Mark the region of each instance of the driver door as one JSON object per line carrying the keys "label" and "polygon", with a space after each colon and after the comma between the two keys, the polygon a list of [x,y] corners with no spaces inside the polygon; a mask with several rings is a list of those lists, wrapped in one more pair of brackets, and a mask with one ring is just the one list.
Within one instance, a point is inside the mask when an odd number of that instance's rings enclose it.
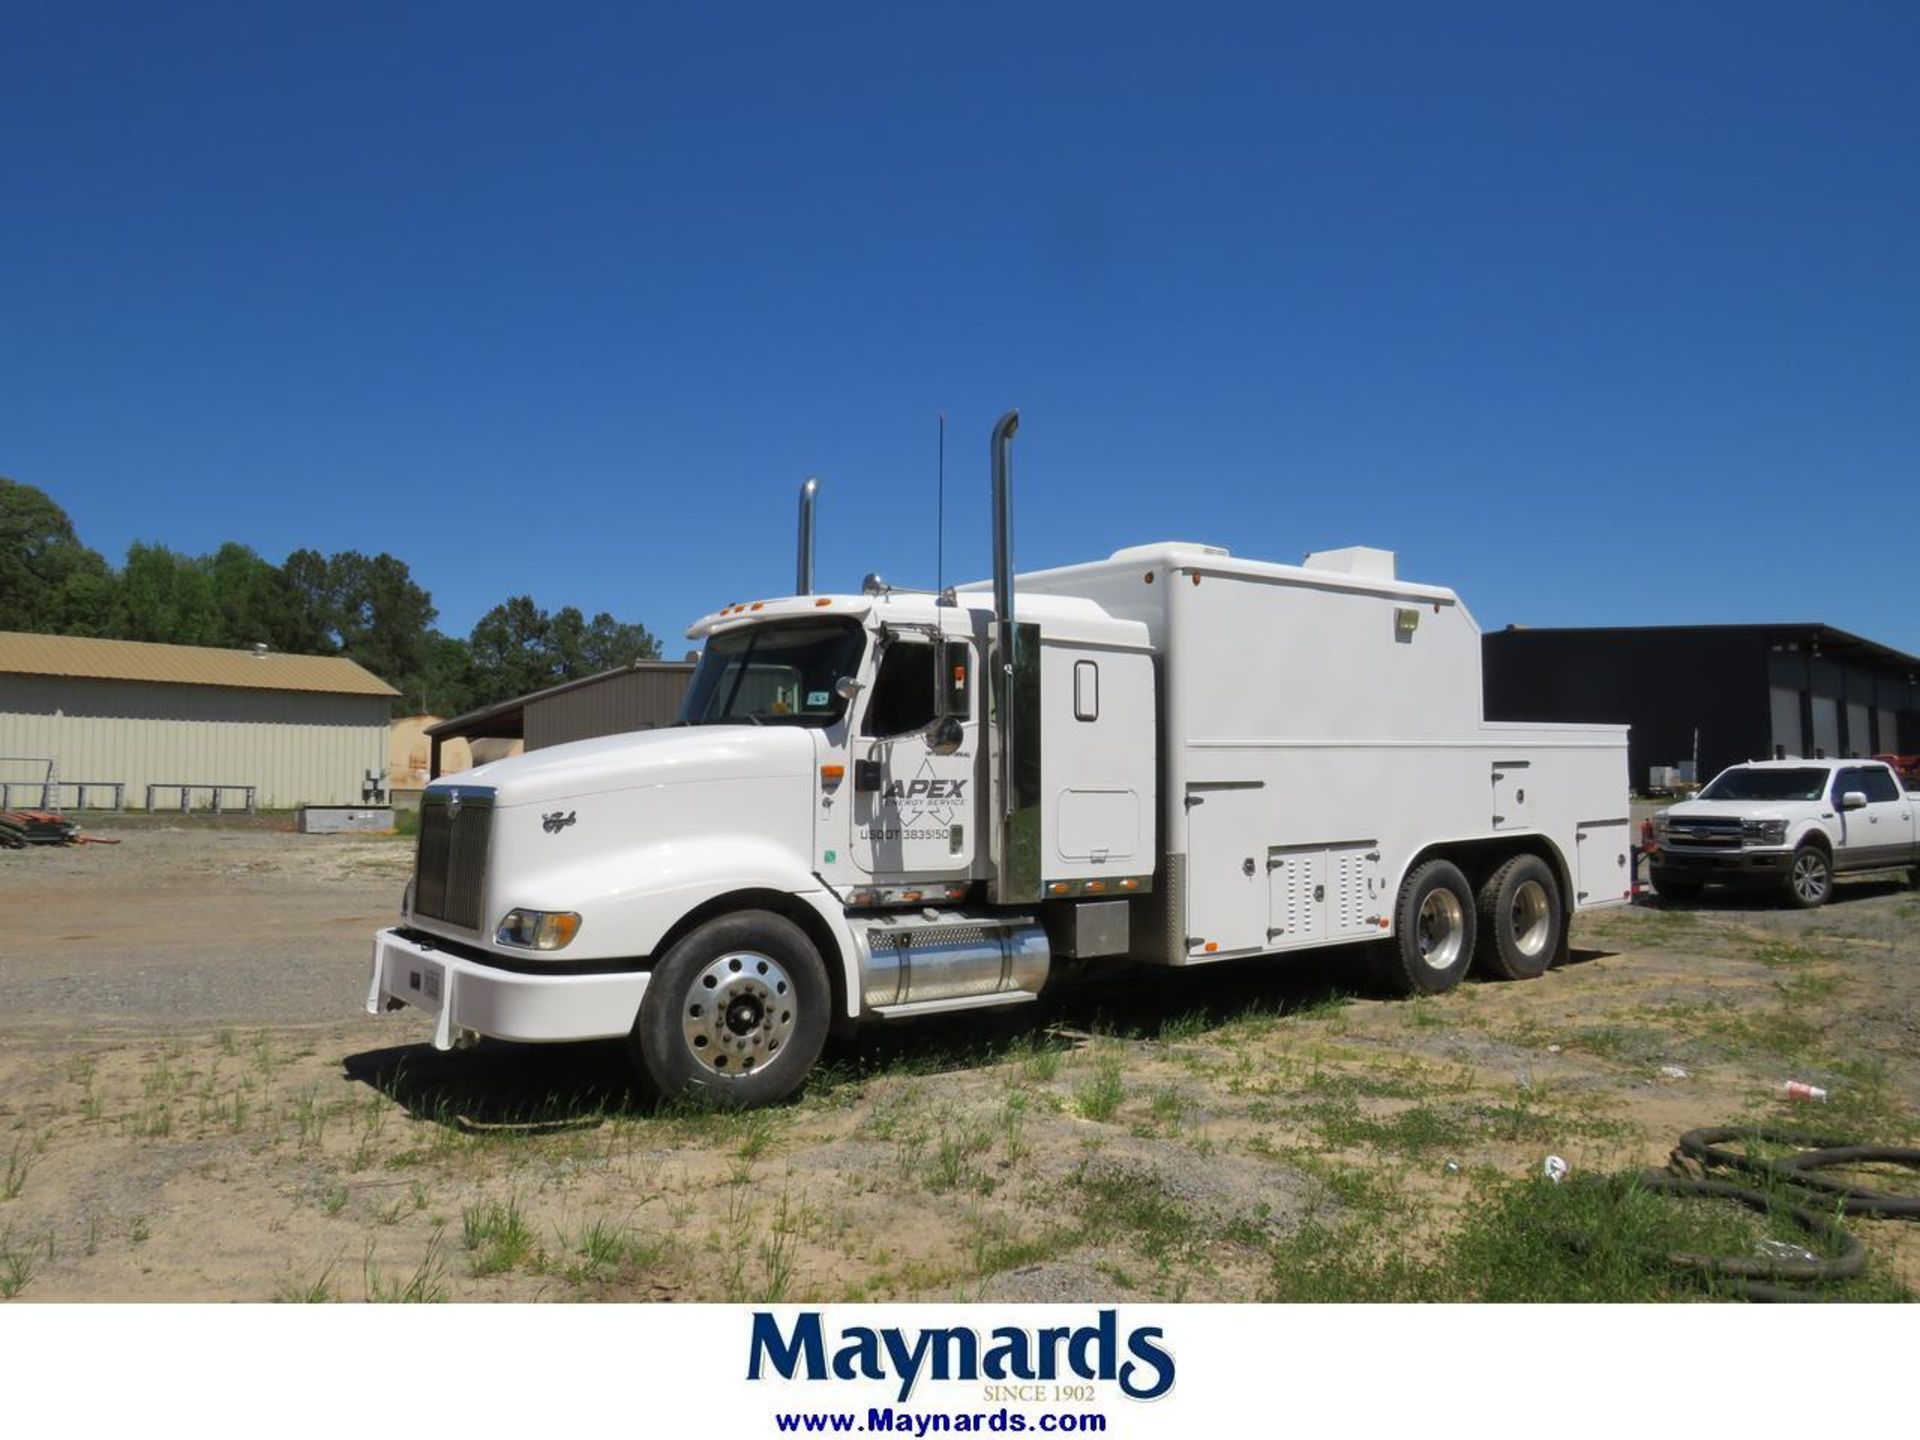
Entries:
{"label": "driver door", "polygon": [[856,866],[877,879],[947,876],[970,871],[974,849],[974,794],[979,731],[973,644],[962,635],[942,635],[937,648],[930,632],[900,632],[892,635],[880,656],[859,725],[848,746],[854,779],[852,857]]}

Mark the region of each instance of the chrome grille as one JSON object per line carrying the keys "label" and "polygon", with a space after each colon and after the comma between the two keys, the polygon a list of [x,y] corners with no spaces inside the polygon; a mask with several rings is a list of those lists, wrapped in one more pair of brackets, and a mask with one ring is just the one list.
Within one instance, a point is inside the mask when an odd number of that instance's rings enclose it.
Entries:
{"label": "chrome grille", "polygon": [[493,792],[455,786],[446,790],[429,790],[423,795],[416,861],[414,913],[474,931],[481,928],[483,891],[491,827]]}
{"label": "chrome grille", "polygon": [[1666,844],[1686,847],[1739,849],[1742,844],[1742,821],[1733,817],[1703,817],[1669,819],[1666,835]]}

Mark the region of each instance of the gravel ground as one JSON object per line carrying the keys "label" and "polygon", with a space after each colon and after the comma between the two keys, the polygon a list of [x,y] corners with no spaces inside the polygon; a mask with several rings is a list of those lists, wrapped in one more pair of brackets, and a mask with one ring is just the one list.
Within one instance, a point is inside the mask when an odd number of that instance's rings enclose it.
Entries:
{"label": "gravel ground", "polygon": [[257,828],[184,823],[174,827],[89,825],[86,833],[121,843],[0,853],[0,1035],[158,1033],[226,1025],[325,1025],[353,1016],[363,998],[369,937],[393,916],[411,864],[411,842],[384,836],[306,836]]}

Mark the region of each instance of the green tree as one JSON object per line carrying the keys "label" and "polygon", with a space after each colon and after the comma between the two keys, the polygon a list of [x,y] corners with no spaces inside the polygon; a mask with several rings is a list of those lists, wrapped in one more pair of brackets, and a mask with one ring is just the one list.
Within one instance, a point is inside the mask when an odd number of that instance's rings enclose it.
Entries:
{"label": "green tree", "polygon": [[96,635],[105,633],[109,626],[113,577],[101,555],[80,543],[67,513],[39,488],[0,477],[0,630]]}
{"label": "green tree", "polygon": [[527,596],[515,596],[488,611],[474,627],[469,640],[473,670],[476,704],[490,704],[548,686],[558,678],[551,618]]}
{"label": "green tree", "polygon": [[135,542],[130,548],[113,595],[112,632],[117,638],[194,645],[222,644],[222,619],[207,566],[194,558],[181,555],[164,546]]}
{"label": "green tree", "polygon": [[243,545],[228,541],[213,555],[202,560],[221,622],[218,644],[231,648],[244,648],[260,641],[282,651],[297,650],[301,637],[293,623],[289,597],[280,570]]}
{"label": "green tree", "polygon": [[405,687],[408,713],[417,707],[419,711],[449,717],[475,708],[478,704],[472,652],[467,641],[435,630],[426,637],[421,671]]}

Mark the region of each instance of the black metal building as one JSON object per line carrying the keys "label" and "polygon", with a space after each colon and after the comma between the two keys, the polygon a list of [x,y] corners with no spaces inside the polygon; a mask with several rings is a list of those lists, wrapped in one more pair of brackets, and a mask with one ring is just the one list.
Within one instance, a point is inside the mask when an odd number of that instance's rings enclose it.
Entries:
{"label": "black metal building", "polygon": [[1742,760],[1783,756],[1859,756],[1920,751],[1920,659],[1823,624],[1783,624],[1544,629],[1511,628],[1483,636],[1485,712],[1489,720],[1629,723],[1633,785],[1646,787],[1651,767],[1683,764],[1697,757],[1701,779]]}

